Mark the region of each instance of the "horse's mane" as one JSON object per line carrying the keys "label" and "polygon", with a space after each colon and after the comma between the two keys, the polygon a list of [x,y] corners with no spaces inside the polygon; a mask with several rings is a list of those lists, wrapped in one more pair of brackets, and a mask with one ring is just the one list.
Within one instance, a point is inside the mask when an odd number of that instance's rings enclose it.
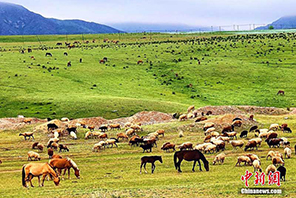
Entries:
{"label": "horse's mane", "polygon": [[71,158],[67,157],[66,159],[71,163],[73,167],[79,170],[78,166],[77,165]]}

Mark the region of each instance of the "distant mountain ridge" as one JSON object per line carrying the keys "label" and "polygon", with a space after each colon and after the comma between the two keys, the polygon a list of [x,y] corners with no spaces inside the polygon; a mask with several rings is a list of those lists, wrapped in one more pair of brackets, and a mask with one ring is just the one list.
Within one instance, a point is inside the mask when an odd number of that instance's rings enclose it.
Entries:
{"label": "distant mountain ridge", "polygon": [[265,30],[269,28],[271,26],[273,26],[274,29],[295,29],[296,27],[296,16],[284,16],[286,17],[282,17],[275,21],[270,24],[256,28],[256,30]]}
{"label": "distant mountain ridge", "polygon": [[46,18],[39,14],[30,11],[22,6],[14,4],[8,3],[0,2],[0,35],[33,35],[56,34],[82,34],[111,33],[115,33],[124,32],[106,25],[104,25],[92,22],[88,22],[81,20],[61,20],[50,18]]}
{"label": "distant mountain ridge", "polygon": [[[114,24],[110,24],[114,27],[130,33],[139,32],[165,32],[181,32],[200,31],[212,31],[211,27],[193,26],[186,25],[182,24],[165,24],[143,23],[112,23]],[[213,31],[217,31],[219,29],[215,28],[214,27]]]}

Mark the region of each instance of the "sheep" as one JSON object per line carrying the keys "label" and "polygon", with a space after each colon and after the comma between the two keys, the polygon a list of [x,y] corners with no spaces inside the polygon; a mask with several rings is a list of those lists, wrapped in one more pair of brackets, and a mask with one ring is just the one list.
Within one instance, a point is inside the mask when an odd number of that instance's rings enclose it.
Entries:
{"label": "sheep", "polygon": [[179,121],[185,121],[187,119],[187,115],[186,114],[182,114],[181,116],[180,114]]}
{"label": "sheep", "polygon": [[117,133],[117,138],[119,141],[119,138],[122,138],[123,141],[125,139],[128,140],[128,136],[124,133]]}
{"label": "sheep", "polygon": [[207,135],[212,132],[216,130],[215,127],[210,127],[209,129],[208,127],[204,134]]}
{"label": "sheep", "polygon": [[255,160],[259,160],[260,161],[259,157],[257,155],[249,153],[249,154],[244,155],[248,157],[252,160],[250,161],[253,162]]}
{"label": "sheep", "polygon": [[280,179],[284,181],[285,181],[286,172],[286,168],[283,166],[279,166],[281,167],[277,168],[277,171],[281,172],[280,173]]}
{"label": "sheep", "polygon": [[249,130],[249,132],[254,131],[259,128],[257,127],[259,126],[254,125],[256,126],[252,126]]}
{"label": "sheep", "polygon": [[112,130],[116,130],[114,129],[120,130],[121,129],[121,125],[119,124],[112,124],[108,125],[111,131]]}
{"label": "sheep", "polygon": [[231,142],[230,140],[230,144],[234,147],[233,148],[237,149],[237,147],[241,147],[239,148],[243,147],[244,143],[244,141],[242,140],[232,140]]}
{"label": "sheep", "polygon": [[52,142],[50,146],[50,148],[54,148],[56,151],[58,147],[58,144],[55,142]]}
{"label": "sheep", "polygon": [[186,142],[182,144],[177,147],[181,150],[180,151],[189,149],[189,150],[193,149],[193,144],[190,142]]}
{"label": "sheep", "polygon": [[159,129],[155,132],[159,134],[157,135],[162,135],[164,137],[165,130],[161,129]]}
{"label": "sheep", "polygon": [[41,159],[39,154],[33,151],[29,151],[28,154],[28,162],[30,159],[30,161],[34,160],[32,159],[33,157],[35,161],[39,160],[40,162],[40,158]]}
{"label": "sheep", "polygon": [[87,127],[90,131],[94,131],[95,127],[96,126],[92,125]]}
{"label": "sheep", "polygon": [[242,121],[240,120],[236,120],[234,121],[233,121],[231,125],[233,125],[231,126],[241,127],[242,123]]}
{"label": "sheep", "polygon": [[193,119],[194,118],[194,114],[192,113],[188,113],[187,116],[188,119]]}
{"label": "sheep", "polygon": [[223,133],[230,132],[234,131],[234,127],[232,124],[231,126],[227,126],[223,127],[222,132]]}
{"label": "sheep", "polygon": [[105,150],[105,141],[101,141],[98,143],[94,144],[92,151],[94,152],[98,152],[99,149],[100,151],[103,147]]}
{"label": "sheep", "polygon": [[246,131],[242,131],[240,134],[240,138],[247,137],[248,131],[244,130]]}
{"label": "sheep", "polygon": [[265,171],[267,175],[271,172],[273,173],[277,170],[275,166],[272,164],[270,165],[266,168],[266,171]]}
{"label": "sheep", "polygon": [[85,137],[85,139],[90,139],[88,138],[92,137],[92,135],[93,135],[91,131],[87,131],[89,132],[86,132]]}
{"label": "sheep", "polygon": [[39,143],[40,142],[34,142],[32,145],[32,149],[35,149]]}
{"label": "sheep", "polygon": [[60,142],[59,141],[59,138],[50,138],[47,144],[47,148],[48,148],[52,145],[51,144],[55,142],[56,143]]}
{"label": "sheep", "polygon": [[161,150],[169,151],[169,149],[173,149],[171,150],[175,151],[175,144],[168,142],[164,144],[163,145],[161,148]]}
{"label": "sheep", "polygon": [[284,133],[285,131],[289,133],[292,133],[292,131],[289,127],[285,127],[282,129]]}
{"label": "sheep", "polygon": [[104,125],[101,125],[99,128],[100,131],[103,132],[108,131],[108,126]]}
{"label": "sheep", "polygon": [[124,124],[124,128],[128,128],[133,124],[131,122],[127,122]]}
{"label": "sheep", "polygon": [[284,123],[280,126],[281,130],[282,130],[287,127],[288,127],[288,124],[286,123]]}
{"label": "sheep", "polygon": [[248,165],[252,165],[251,159],[249,157],[245,156],[240,156],[237,158],[237,162],[235,166],[237,166],[239,163],[239,166],[241,166],[240,163],[242,162],[246,163],[244,164],[245,166],[248,162]]}
{"label": "sheep", "polygon": [[260,171],[258,172],[262,172],[261,164],[259,160],[254,160],[253,162],[254,172],[258,170]]}
{"label": "sheep", "polygon": [[72,139],[77,140],[77,136],[75,132],[71,131],[70,134],[71,138],[74,138]]}
{"label": "sheep", "polygon": [[203,116],[197,118],[196,117],[195,122],[199,122],[207,120],[207,118]]}
{"label": "sheep", "polygon": [[99,139],[107,139],[108,137],[109,136],[105,133],[100,133],[99,137],[98,135]]}
{"label": "sheep", "polygon": [[130,129],[126,130],[126,135],[130,137],[131,136],[135,134],[135,130],[133,129]]}
{"label": "sheep", "polygon": [[285,156],[285,158],[291,158],[292,150],[288,147],[287,146],[284,150]]}
{"label": "sheep", "polygon": [[266,157],[266,159],[267,161],[269,156],[271,158],[275,156],[275,152],[273,151],[269,151]]}
{"label": "sheep", "polygon": [[256,143],[260,146],[261,146],[262,140],[261,138],[253,138],[248,141],[252,141],[252,140],[256,141]]}
{"label": "sheep", "polygon": [[137,124],[134,124],[129,127],[135,131],[135,132],[139,131],[143,131],[142,127],[141,126]]}
{"label": "sheep", "polygon": [[202,152],[202,151],[206,150],[205,149],[208,145],[212,145],[212,143],[205,143],[197,145],[194,147],[194,150],[198,150]]}
{"label": "sheep", "polygon": [[210,133],[211,137],[218,137],[220,134],[218,132],[214,131]]}
{"label": "sheep", "polygon": [[284,167],[284,160],[282,158],[278,157],[272,157],[272,163],[276,166],[278,164],[282,164]]}
{"label": "sheep", "polygon": [[212,144],[213,145],[209,145],[205,148],[204,152],[207,153],[207,152],[211,153],[211,150],[213,154],[215,152],[217,148],[216,149],[216,145]]}
{"label": "sheep", "polygon": [[273,138],[277,138],[278,134],[275,132],[272,132],[268,133],[268,134],[266,138],[265,142],[268,142],[268,140]]}
{"label": "sheep", "polygon": [[30,125],[33,119],[31,118],[26,118],[22,121],[26,124],[29,123]]}
{"label": "sheep", "polygon": [[277,146],[278,148],[280,145],[280,141],[281,143],[282,139],[276,138],[271,138],[273,139],[268,139],[267,143],[270,148],[272,146],[273,147]]}
{"label": "sheep", "polygon": [[260,132],[259,137],[260,138],[267,138],[268,134],[268,132]]}
{"label": "sheep", "polygon": [[194,110],[195,108],[195,106],[193,105],[191,106],[189,106],[187,110],[187,114],[188,113]]}
{"label": "sheep", "polygon": [[69,122],[69,118],[65,117],[64,117],[60,119],[62,120],[60,121],[65,122]]}
{"label": "sheep", "polygon": [[216,147],[217,152],[220,150],[224,151],[225,149],[225,142],[223,140],[211,139],[211,143],[217,146]]}
{"label": "sheep", "polygon": [[60,134],[56,131],[54,131],[54,138],[59,138]]}
{"label": "sheep", "polygon": [[119,141],[116,139],[108,139],[105,141],[107,146],[109,147],[109,145],[112,145],[112,149],[114,144],[117,148],[119,146],[115,143]]}
{"label": "sheep", "polygon": [[209,122],[205,123],[205,124],[203,128],[204,132],[205,131],[209,128],[214,127],[214,123],[210,122]]}
{"label": "sheep", "polygon": [[271,124],[269,128],[269,132],[270,130],[277,131],[278,130],[280,126],[278,125],[280,124]]}
{"label": "sheep", "polygon": [[[184,137],[184,135],[183,131],[180,131],[178,135],[180,138],[183,137]],[[295,152],[296,152],[296,151],[295,150]]]}
{"label": "sheep", "polygon": [[224,136],[225,135],[228,137],[233,139],[235,137],[237,139],[236,133],[237,134],[236,132],[224,132]]}
{"label": "sheep", "polygon": [[213,165],[216,165],[214,164],[219,163],[220,165],[220,161],[222,165],[223,164],[226,156],[224,153],[221,153],[219,154],[214,158]]}
{"label": "sheep", "polygon": [[251,140],[253,141],[248,141],[245,147],[244,151],[248,150],[246,149],[251,149],[251,147],[253,151],[255,146],[257,151],[258,150],[257,143],[255,140]]}
{"label": "sheep", "polygon": [[229,137],[219,136],[217,139],[223,140],[225,142],[229,142],[230,140],[230,138]]}
{"label": "sheep", "polygon": [[287,138],[283,137],[279,138],[283,141],[279,142],[284,146],[290,146],[290,143]]}
{"label": "sheep", "polygon": [[39,143],[37,145],[37,149],[42,152],[43,152],[44,147],[43,144]]}

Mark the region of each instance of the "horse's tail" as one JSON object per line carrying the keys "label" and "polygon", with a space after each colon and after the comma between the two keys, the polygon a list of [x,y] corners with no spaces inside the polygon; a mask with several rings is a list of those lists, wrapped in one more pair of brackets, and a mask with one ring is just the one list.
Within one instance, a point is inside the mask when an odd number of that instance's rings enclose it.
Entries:
{"label": "horse's tail", "polygon": [[176,170],[178,168],[177,163],[177,153],[179,152],[175,152],[174,157],[174,163]]}
{"label": "horse's tail", "polygon": [[25,178],[26,174],[25,173],[25,166],[27,165],[24,165],[22,169],[22,184],[25,188],[26,187],[26,183]]}

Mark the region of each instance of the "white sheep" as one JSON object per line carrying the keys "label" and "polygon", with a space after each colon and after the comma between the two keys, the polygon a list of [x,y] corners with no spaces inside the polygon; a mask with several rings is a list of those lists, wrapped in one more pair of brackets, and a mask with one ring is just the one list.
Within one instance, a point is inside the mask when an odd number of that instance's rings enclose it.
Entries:
{"label": "white sheep", "polygon": [[261,164],[259,160],[258,161],[257,159],[253,161],[254,172],[258,170],[260,171],[258,172],[262,172]]}
{"label": "white sheep", "polygon": [[287,146],[284,150],[285,156],[285,158],[291,158],[292,152],[292,150],[288,147]]}
{"label": "white sheep", "polygon": [[279,128],[279,124],[271,124],[269,128],[269,132],[271,130],[277,131]]}
{"label": "white sheep", "polygon": [[269,165],[266,169],[266,173],[268,176],[269,172],[270,172],[274,173],[277,169],[276,168],[272,163],[271,165]]}
{"label": "white sheep", "polygon": [[77,140],[77,136],[75,132],[71,131],[70,134],[71,137],[75,140]]}
{"label": "white sheep", "polygon": [[219,163],[220,165],[220,161],[222,165],[223,164],[226,156],[224,153],[221,153],[219,154],[214,158],[213,165],[216,165],[214,164]]}
{"label": "white sheep", "polygon": [[234,147],[232,148],[238,149],[235,147],[241,147],[239,148],[243,147],[244,143],[244,141],[242,140],[232,140],[231,142],[230,140],[230,144]]}

